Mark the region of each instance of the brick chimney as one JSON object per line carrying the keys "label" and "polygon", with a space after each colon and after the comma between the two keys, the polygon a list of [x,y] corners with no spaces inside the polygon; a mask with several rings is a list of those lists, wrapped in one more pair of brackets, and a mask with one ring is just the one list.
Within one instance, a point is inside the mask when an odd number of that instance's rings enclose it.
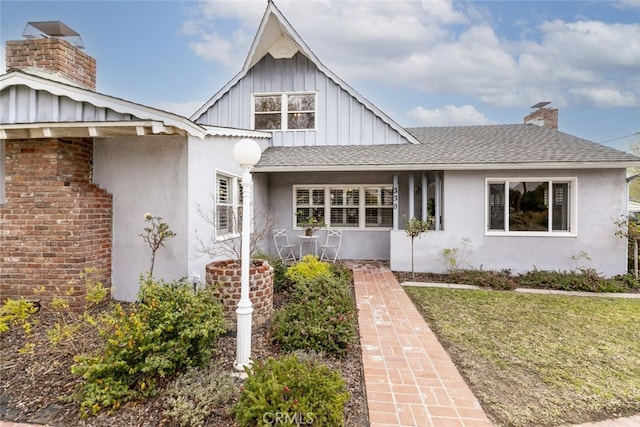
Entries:
{"label": "brick chimney", "polygon": [[524,119],[524,124],[531,124],[550,128],[556,130],[558,129],[558,109],[544,108],[551,102],[539,102],[530,108],[537,108],[537,110],[528,115]]}
{"label": "brick chimney", "polygon": [[[26,38],[22,40],[6,41],[6,65],[7,71],[14,69],[21,69],[27,72],[32,71],[48,74],[54,79],[70,84],[94,91],[96,87],[96,60],[83,52],[80,43],[73,43],[65,39],[70,37],[79,39],[79,34],[59,21],[49,21],[45,22],[29,22],[23,34]],[[37,37],[27,33],[27,28],[35,29],[39,32]]]}

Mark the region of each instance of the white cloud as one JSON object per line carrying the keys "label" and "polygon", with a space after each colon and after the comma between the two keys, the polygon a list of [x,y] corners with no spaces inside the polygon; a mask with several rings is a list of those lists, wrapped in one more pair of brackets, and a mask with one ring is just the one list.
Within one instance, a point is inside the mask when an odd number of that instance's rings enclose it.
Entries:
{"label": "white cloud", "polygon": [[195,52],[197,56],[201,57],[206,60],[217,61],[225,65],[230,66],[234,65],[238,58],[234,54],[235,51],[231,42],[223,37],[215,33],[211,34],[206,34],[202,35],[199,41],[193,41],[189,43],[189,47]]}
{"label": "white cloud", "polygon": [[638,105],[639,101],[638,97],[631,91],[626,90],[622,91],[616,88],[596,87],[595,88],[581,87],[582,88],[571,89],[571,93],[578,99],[584,99],[586,103],[593,105],[616,106],[621,107]]}
{"label": "white cloud", "polygon": [[640,2],[637,0],[618,0],[613,4],[617,7],[622,9],[633,8],[640,8]]}
{"label": "white cloud", "polygon": [[419,106],[408,112],[407,115],[417,120],[420,124],[430,126],[446,126],[485,125],[494,123],[483,114],[470,105],[466,105],[459,107],[448,105],[443,107],[434,109],[426,109]]}
{"label": "white cloud", "polygon": [[[452,0],[402,1],[351,1],[347,0],[295,1],[280,0],[277,6],[321,61],[344,80],[356,86],[365,82],[414,90],[422,93],[461,96],[496,107],[527,107],[541,100],[553,101],[555,106],[624,106],[640,102],[640,89],[637,84],[637,71],[640,67],[640,24],[618,24],[586,19],[573,21],[556,20],[531,23],[536,17],[528,15],[521,25],[520,35],[509,38],[491,26],[490,9],[476,3],[459,3]],[[211,0],[199,5],[199,12],[183,29],[196,35],[190,46],[198,56],[221,63],[236,72],[241,67],[265,6],[264,0],[248,1],[227,1]],[[233,21],[235,32],[229,30]]]}

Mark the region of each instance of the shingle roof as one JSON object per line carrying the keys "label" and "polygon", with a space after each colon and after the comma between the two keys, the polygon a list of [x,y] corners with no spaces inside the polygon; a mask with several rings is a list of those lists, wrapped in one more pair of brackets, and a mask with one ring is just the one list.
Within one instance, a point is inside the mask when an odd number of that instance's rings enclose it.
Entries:
{"label": "shingle roof", "polygon": [[528,124],[506,125],[409,128],[407,130],[419,140],[421,144],[287,147],[271,147],[266,150],[255,171],[316,170],[346,170],[383,168],[389,170],[415,169],[426,167],[439,167],[449,169],[461,169],[528,166],[533,167],[579,167],[587,165],[603,167],[623,167],[640,165],[640,158],[624,152],[548,128]]}

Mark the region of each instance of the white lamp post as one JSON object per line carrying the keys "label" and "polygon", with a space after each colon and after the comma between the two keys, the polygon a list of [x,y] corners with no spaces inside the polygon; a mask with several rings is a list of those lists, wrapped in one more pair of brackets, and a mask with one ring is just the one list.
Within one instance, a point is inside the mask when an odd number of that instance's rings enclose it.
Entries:
{"label": "white lamp post", "polygon": [[261,158],[261,150],[258,144],[250,139],[242,139],[235,144],[233,151],[234,158],[239,164],[243,170],[242,181],[243,196],[241,242],[241,297],[237,307],[237,355],[234,364],[235,370],[243,372],[245,367],[250,365],[252,317],[253,308],[249,296],[249,279],[251,214],[252,182],[251,169]]}

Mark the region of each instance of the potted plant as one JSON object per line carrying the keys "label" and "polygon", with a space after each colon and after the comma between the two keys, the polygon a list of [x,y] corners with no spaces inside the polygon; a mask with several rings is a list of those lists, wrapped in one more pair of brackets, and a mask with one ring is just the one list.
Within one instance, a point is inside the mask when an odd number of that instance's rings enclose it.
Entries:
{"label": "potted plant", "polygon": [[326,224],[322,218],[318,218],[312,215],[307,216],[305,217],[303,212],[298,211],[296,215],[298,219],[297,223],[300,227],[305,229],[305,236],[312,236],[315,232],[321,228],[325,227]]}

